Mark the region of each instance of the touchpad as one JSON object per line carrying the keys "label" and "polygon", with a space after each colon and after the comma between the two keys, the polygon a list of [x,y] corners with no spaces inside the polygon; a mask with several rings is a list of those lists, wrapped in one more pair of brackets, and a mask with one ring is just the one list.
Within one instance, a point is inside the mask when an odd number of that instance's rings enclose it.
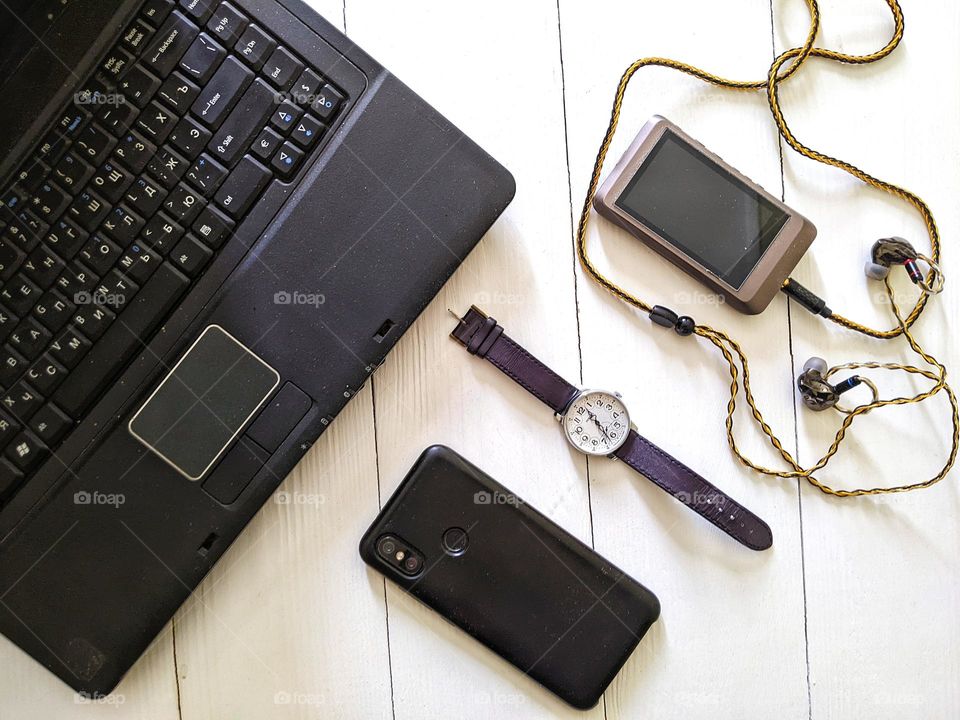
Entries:
{"label": "touchpad", "polygon": [[205,329],[130,421],[129,430],[138,440],[189,479],[198,481],[216,461],[277,386],[281,377],[276,371],[221,327],[212,324]]}

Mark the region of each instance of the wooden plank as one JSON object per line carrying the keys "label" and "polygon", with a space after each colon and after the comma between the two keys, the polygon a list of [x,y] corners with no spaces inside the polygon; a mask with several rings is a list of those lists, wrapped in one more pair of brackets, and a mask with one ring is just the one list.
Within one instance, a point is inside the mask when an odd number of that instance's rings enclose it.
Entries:
{"label": "wooden plank", "polygon": [[[796,483],[762,479],[738,464],[727,447],[723,423],[729,380],[723,359],[707,342],[660,329],[578,273],[579,301],[585,383],[621,389],[641,432],[751,508],[772,526],[774,549],[758,554],[740,546],[623,465],[600,460],[590,462],[592,505],[597,549],[659,594],[663,616],[606,695],[607,718],[660,717],[713,718],[732,714],[749,717],[806,718],[807,712],[799,524]],[[620,74],[637,57],[657,55],[680,59],[735,78],[763,78],[772,56],[769,4],[764,0],[735,3],[590,3],[561,0],[560,5],[573,202],[577,219]],[[597,264],[626,287],[655,302],[727,331],[741,343],[752,361],[753,386],[768,420],[791,446],[794,428],[785,301],[778,299],[762,316],[746,317],[717,302],[703,287],[607,222],[595,216],[590,228],[590,248]],[[645,121],[654,113],[670,118],[752,178],[779,194],[781,178],[776,134],[759,95],[716,90],[666,69],[640,70],[627,95],[620,128],[606,165],[608,172]],[[741,439],[751,456],[772,462],[772,453],[740,413]]]}
{"label": "wooden plank", "polygon": [[[556,5],[550,0],[518,3],[501,0],[474,6],[418,1],[395,4],[348,2],[347,24],[350,35],[509,168],[519,183],[516,200],[387,360],[374,379],[382,496],[386,500],[423,448],[437,441],[452,446],[576,535],[591,541],[584,460],[571,452],[549,410],[487,363],[472,358],[447,336],[455,324],[446,308],[462,313],[473,303],[485,308],[532,351],[573,382],[580,380],[564,145]],[[438,616],[388,585],[389,621],[396,718],[453,717],[474,718],[599,717],[600,709],[585,715],[571,709]]]}
{"label": "wooden plank", "polygon": [[[960,563],[960,502],[955,471],[937,487],[905,495],[837,500],[805,488],[803,505],[813,717],[936,718],[955,716],[960,700],[960,622],[958,618]],[[960,20],[957,4],[941,1],[904,4],[906,35],[902,46],[882,64],[857,69],[815,62],[783,92],[787,116],[799,139],[912,190],[930,202],[944,238],[947,278],[960,270],[954,239],[960,229],[956,192],[960,179],[956,123],[960,115],[960,87],[944,78],[956,77],[960,63],[954,36]],[[821,234],[800,268],[799,280],[826,295],[834,309],[879,328],[894,324],[881,285],[868,281],[860,271],[876,238],[900,234],[928,253],[925,229],[913,210],[841,173],[789,153],[786,157],[786,201],[810,212]],[[918,406],[880,411],[857,420],[847,444],[822,478],[842,487],[898,484],[926,479],[938,470],[949,447],[949,415],[944,397]],[[903,340],[876,342],[833,326],[795,308],[793,318],[796,371],[809,355],[820,355],[832,364],[855,360],[917,361]],[[850,52],[871,52],[885,42],[893,25],[883,3],[859,0],[825,6],[820,45]],[[957,294],[949,287],[930,304],[916,330],[921,343],[952,369],[959,356],[956,334],[948,329],[959,313]],[[802,459],[810,463],[823,453],[841,419],[834,413],[816,414],[799,409]],[[775,5],[777,45],[797,41],[805,21],[800,3]],[[894,374],[871,372],[885,398],[910,391],[912,384]],[[916,296],[901,269],[893,271],[898,294]]]}
{"label": "wooden plank", "polygon": [[[378,510],[377,474],[371,389],[367,387],[351,402],[258,515],[176,618],[176,643],[181,715],[185,720],[224,717],[236,719],[342,717],[371,718],[390,717],[391,704],[383,587],[366,576],[356,548],[361,535]],[[343,28],[343,6],[339,0],[312,0],[310,4],[333,24]]]}

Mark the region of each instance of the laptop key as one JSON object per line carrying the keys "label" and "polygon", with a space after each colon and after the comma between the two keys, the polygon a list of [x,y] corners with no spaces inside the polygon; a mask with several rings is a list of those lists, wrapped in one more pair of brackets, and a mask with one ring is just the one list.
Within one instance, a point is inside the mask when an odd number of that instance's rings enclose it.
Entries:
{"label": "laptop key", "polygon": [[131,103],[124,102],[107,105],[97,113],[97,120],[105,129],[117,136],[121,135],[129,129],[138,114],[138,109]]}
{"label": "laptop key", "polygon": [[100,65],[100,72],[111,82],[116,83],[124,74],[129,68],[133,62],[133,55],[122,47],[115,46]]}
{"label": "laptop key", "polygon": [[55,392],[52,399],[68,416],[76,418],[103,392],[118,371],[142,348],[142,344],[170,312],[190,284],[188,280],[168,263],[163,263],[120,317],[120,322],[114,323],[99,342],[91,348]]}
{"label": "laptop key", "polygon": [[168,191],[175,187],[189,166],[186,160],[171,148],[164,146],[153,158],[148,165],[148,172]]}
{"label": "laptop key", "polygon": [[226,55],[226,50],[205,33],[201,33],[196,39],[179,62],[179,70],[195,82],[202,84],[207,83]]}
{"label": "laptop key", "polygon": [[202,88],[198,97],[191,107],[192,114],[209,127],[215,129],[219,126],[253,78],[253,73],[234,57],[228,57],[220,67],[206,86]]}
{"label": "laptop key", "polygon": [[69,369],[75,367],[92,345],[81,333],[71,327],[64,333],[51,343],[50,353],[53,358]]}
{"label": "laptop key", "polygon": [[16,316],[1,307],[0,308],[0,342],[4,341],[13,329],[18,324],[19,320]]}
{"label": "laptop key", "polygon": [[48,290],[40,299],[33,309],[33,315],[49,330],[53,333],[57,332],[63,328],[69,320],[75,310],[75,305],[55,290]]}
{"label": "laptop key", "polygon": [[237,42],[249,22],[247,17],[227,2],[222,2],[208,22],[207,27],[220,41],[229,47]]}
{"label": "laptop key", "polygon": [[147,175],[142,175],[130,186],[123,200],[130,205],[131,209],[143,217],[150,217],[154,215],[161,205],[167,193],[160,185]]}
{"label": "laptop key", "polygon": [[191,161],[196,159],[210,140],[213,134],[190,117],[185,117],[178,124],[169,138],[169,142]]}
{"label": "laptop key", "polygon": [[180,0],[180,7],[195,20],[199,23],[204,23],[211,15],[216,4],[215,0]]}
{"label": "laptop key", "polygon": [[141,235],[141,240],[157,253],[163,255],[181,238],[184,232],[183,228],[162,214],[157,214],[146,225]]}
{"label": "laptop key", "polygon": [[39,359],[27,372],[25,378],[30,385],[35,388],[41,395],[46,396],[52,392],[66,376],[66,369],[58,363],[48,354]]}
{"label": "laptop key", "polygon": [[54,253],[41,244],[28,256],[21,269],[24,274],[37,285],[44,289],[50,287],[65,267],[65,262]]}
{"label": "laptop key", "polygon": [[43,183],[37,190],[35,195],[31,202],[32,207],[39,217],[49,222],[59,216],[70,203],[72,199],[68,194],[52,183]]}
{"label": "laptop key", "polygon": [[251,148],[251,152],[263,161],[268,161],[283,142],[283,138],[271,128],[265,128],[258,137]]}
{"label": "laptop key", "polygon": [[196,277],[209,261],[213,253],[191,235],[187,235],[170,254],[170,259],[174,265],[189,277]]}
{"label": "laptop key", "polygon": [[7,345],[0,352],[0,386],[5,387],[10,387],[19,377],[26,368],[28,362],[14,350]]}
{"label": "laptop key", "polygon": [[134,243],[125,251],[118,262],[117,266],[122,273],[141,285],[146,282],[161,262],[160,256],[140,243]]}
{"label": "laptop key", "polygon": [[154,37],[143,57],[143,61],[148,69],[161,78],[165,78],[175,67],[199,33],[199,28],[178,11],[174,11]]}
{"label": "laptop key", "polygon": [[180,183],[170,194],[164,204],[165,211],[172,216],[176,222],[186,225],[191,224],[205,203],[201,196],[187,185]]}
{"label": "laptop key", "polygon": [[234,223],[212,206],[208,206],[201,211],[191,229],[197,234],[204,245],[213,249],[220,248],[233,231]]}
{"label": "laptop key", "polygon": [[11,333],[6,342],[27,360],[35,360],[43,351],[52,337],[51,333],[34,319],[28,317]]}
{"label": "laptop key", "polygon": [[276,104],[276,93],[263,80],[257,79],[248,89],[240,101],[208,145],[208,151],[214,158],[228,167],[232,167],[246,151],[255,135],[262,129],[264,123]]}
{"label": "laptop key", "polygon": [[93,192],[83,190],[75,199],[68,211],[71,220],[88,232],[92,232],[103,220],[110,210],[110,206]]}
{"label": "laptop key", "polygon": [[175,116],[157,101],[152,101],[137,120],[137,128],[150,141],[158,145],[164,142],[172,131],[176,121]]}
{"label": "laptop key", "polygon": [[133,181],[133,175],[120,166],[107,161],[94,174],[91,183],[99,194],[112,204],[119,202],[127,188]]}
{"label": "laptop key", "polygon": [[44,400],[31,387],[21,380],[0,398],[0,404],[5,412],[21,423],[25,423],[42,404]]}
{"label": "laptop key", "polygon": [[38,287],[33,283],[21,271],[13,279],[0,290],[0,301],[16,315],[23,317],[30,311],[41,293]]}
{"label": "laptop key", "polygon": [[83,161],[75,154],[71,152],[63,156],[54,169],[51,178],[70,191],[85,185],[93,175],[94,171],[93,166]]}
{"label": "laptop key", "polygon": [[201,194],[208,199],[212,197],[227,175],[227,170],[205,153],[193,165],[186,175],[187,180],[200,190]]}
{"label": "laptop key", "polygon": [[4,447],[15,437],[22,427],[20,423],[4,413],[0,413],[0,446]]}
{"label": "laptop key", "polygon": [[234,51],[238,53],[243,60],[255,70],[260,70],[268,56],[275,50],[276,44],[268,35],[255,25],[249,25],[234,47]]}
{"label": "laptop key", "polygon": [[131,69],[120,83],[119,88],[127,99],[141,111],[149,102],[161,85],[160,80],[155,77],[138,64]]}
{"label": "laptop key", "polygon": [[24,252],[9,242],[4,241],[0,241],[0,282],[8,280],[18,269],[26,256]]}
{"label": "laptop key", "polygon": [[244,157],[221,187],[215,197],[217,203],[232,219],[237,219],[244,215],[269,182],[272,176],[269,171],[249,156]]}
{"label": "laptop key", "polygon": [[120,140],[114,152],[114,156],[127,168],[135,173],[141,173],[158,150],[155,145],[136,132],[132,131],[125,134]]}
{"label": "laptop key", "polygon": [[[73,258],[88,237],[88,233],[82,230],[70,220],[65,217],[54,223],[45,239],[46,244],[54,250],[63,260],[69,260]],[[1,274],[0,279],[3,279]]]}
{"label": "laptop key", "polygon": [[51,446],[59,442],[73,425],[73,420],[69,417],[53,403],[49,403],[36,412],[29,424],[31,429],[41,441]]}
{"label": "laptop key", "polygon": [[142,20],[137,19],[133,22],[122,35],[121,42],[125,49],[136,56],[145,48],[147,43],[154,33],[154,29]]}
{"label": "laptop key", "polygon": [[160,25],[172,11],[174,4],[173,0],[146,0],[141,10],[141,17],[146,21],[156,27]]}
{"label": "laptop key", "polygon": [[321,90],[318,96],[312,105],[313,110],[320,119],[325,122],[329,122],[337,113],[345,98],[342,93],[331,85],[327,83]]}
{"label": "laptop key", "polygon": [[49,448],[43,443],[31,432],[22,432],[7,446],[6,455],[7,459],[21,472],[28,473],[39,465],[49,454]]}
{"label": "laptop key", "polygon": [[144,221],[125,207],[121,205],[113,209],[104,220],[101,226],[102,232],[112,239],[122,247],[129,245],[137,236],[144,225]]}
{"label": "laptop key", "polygon": [[178,72],[174,72],[163,84],[158,92],[158,96],[173,109],[178,113],[182,114],[186,112],[199,94],[200,90],[198,86]]}
{"label": "laptop key", "polygon": [[74,147],[85,160],[95,165],[101,164],[113,148],[117,141],[112,135],[95,124],[90,124],[79,136]]}
{"label": "laptop key", "polygon": [[290,177],[298,169],[303,157],[302,151],[291,143],[287,142],[277,151],[270,165],[284,177]]}
{"label": "laptop key", "polygon": [[287,90],[299,76],[304,69],[302,64],[287,50],[281,47],[273,52],[263,68],[263,72],[270,82],[282,90]]}
{"label": "laptop key", "polygon": [[322,136],[327,128],[315,118],[310,115],[306,115],[299,121],[290,137],[298,145],[304,149],[309,149]]}
{"label": "laptop key", "polygon": [[[72,320],[72,324],[90,340],[94,343],[101,338],[116,318],[115,314],[99,303],[105,302],[110,299],[103,295],[91,293],[85,305],[78,305],[78,309]],[[97,304],[93,303],[95,299]]]}

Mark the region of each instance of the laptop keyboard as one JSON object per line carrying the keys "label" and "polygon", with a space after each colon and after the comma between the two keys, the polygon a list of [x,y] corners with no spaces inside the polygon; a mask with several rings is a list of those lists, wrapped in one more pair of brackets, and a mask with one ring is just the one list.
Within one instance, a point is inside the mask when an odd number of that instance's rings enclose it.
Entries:
{"label": "laptop keyboard", "polygon": [[0,506],[4,505],[63,440],[185,296],[272,180],[289,181],[315,151],[347,101],[341,89],[228,2],[209,0],[146,0],[134,22],[125,30],[0,197]]}

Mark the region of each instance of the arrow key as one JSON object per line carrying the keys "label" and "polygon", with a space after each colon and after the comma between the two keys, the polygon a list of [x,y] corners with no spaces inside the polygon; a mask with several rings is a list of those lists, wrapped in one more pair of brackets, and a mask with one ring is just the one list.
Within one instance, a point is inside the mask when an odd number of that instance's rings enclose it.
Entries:
{"label": "arrow key", "polygon": [[276,152],[271,163],[272,167],[284,175],[289,177],[297,170],[303,157],[303,153],[291,143],[287,142]]}
{"label": "arrow key", "polygon": [[297,123],[291,135],[291,140],[305,150],[313,146],[316,142],[326,131],[326,127],[311,115],[306,115]]}
{"label": "arrow key", "polygon": [[284,101],[271,115],[271,123],[280,133],[285,134],[293,127],[299,117],[303,113],[302,109],[288,101]]}

